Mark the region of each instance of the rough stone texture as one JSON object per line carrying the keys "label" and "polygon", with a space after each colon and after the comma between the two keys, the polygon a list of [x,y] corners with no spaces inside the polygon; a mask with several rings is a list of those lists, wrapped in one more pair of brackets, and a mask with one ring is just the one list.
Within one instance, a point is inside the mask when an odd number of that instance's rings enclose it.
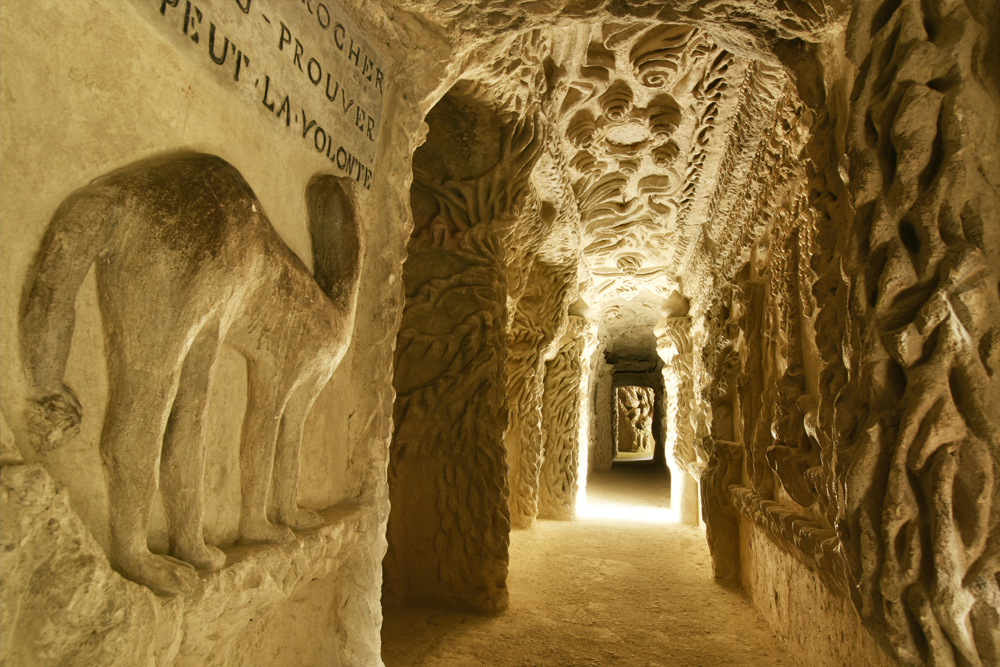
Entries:
{"label": "rough stone texture", "polygon": [[511,527],[516,529],[531,527],[539,513],[540,474],[542,465],[544,430],[543,396],[547,365],[561,353],[559,336],[566,335],[569,288],[571,273],[565,268],[553,267],[536,260],[528,277],[527,287],[518,303],[508,337],[508,373],[507,396],[510,421],[505,437],[510,491],[509,500]]}
{"label": "rough stone texture", "polygon": [[[705,344],[706,401],[722,412],[712,423],[711,458],[703,490],[717,574],[733,575],[734,560],[759,547],[759,537],[745,538],[741,555],[732,541],[733,508],[745,517],[741,531],[764,535],[814,570],[830,596],[843,592],[874,639],[903,664],[992,664],[998,660],[998,641],[997,442],[997,404],[998,246],[996,211],[998,113],[996,88],[984,75],[988,53],[996,53],[988,27],[996,25],[996,8],[973,3],[858,3],[843,36],[848,63],[824,51],[825,79],[805,81],[817,71],[801,57],[781,53],[815,114],[811,140],[795,139],[795,117],[801,126],[809,115],[788,106],[779,107],[785,139],[774,159],[784,195],[772,190],[756,241],[736,241],[750,252],[731,264],[733,289],[707,308],[710,333]],[[735,393],[730,389],[733,361],[739,366]],[[825,96],[830,104],[825,111],[813,104]],[[786,150],[803,146],[798,158]]]}
{"label": "rough stone texture", "polygon": [[[529,370],[552,352],[535,343],[516,351],[518,336],[562,337],[563,306],[548,308],[549,324],[529,316],[534,267],[557,267],[564,283],[544,296],[590,318],[616,372],[595,363],[596,423],[613,408],[611,388],[645,378],[655,390],[654,437],[666,419],[656,326],[661,317],[690,319],[691,381],[696,402],[674,447],[695,453],[715,574],[752,582],[771,547],[811,566],[826,592],[846,591],[861,626],[905,664],[984,665],[1000,661],[998,426],[999,280],[997,5],[983,0],[831,0],[513,1],[349,0],[341,7],[385,58],[387,85],[371,190],[359,204],[368,242],[351,345],[305,424],[298,502],[313,511],[356,501],[377,525],[327,576],[297,586],[264,624],[259,616],[233,621],[241,659],[296,662],[288,643],[315,629],[317,661],[376,664],[382,530],[393,498],[386,594],[426,585],[417,596],[496,611],[505,605],[508,522],[508,410],[531,429],[517,463],[519,498],[533,499],[540,430],[522,418],[539,405]],[[220,155],[252,183],[279,237],[311,269],[311,243],[302,192],[314,173],[335,171],[307,120],[309,93],[327,103],[308,77],[317,38],[303,29],[318,22],[318,3],[285,3],[294,37],[283,43],[279,26],[226,34],[214,11],[240,12],[231,0],[171,4],[5,0],[0,6],[0,151],[3,266],[0,400],[4,467],[30,435],[20,416],[27,392],[16,326],[32,262],[58,203],[96,176],[163,152],[183,149]],[[70,506],[105,554],[111,538],[98,444],[109,388],[95,277],[87,276],[76,300],[77,322],[65,373],[88,417],[44,463],[48,474],[67,488]],[[205,541],[232,545],[239,525],[238,437],[247,402],[247,372],[241,357],[224,348],[209,403]],[[298,76],[287,106],[229,70],[239,53],[254,55],[246,71],[266,72],[260,49],[279,59],[261,86]],[[148,536],[155,552],[170,547],[162,503],[154,500]],[[452,140],[440,141],[431,109],[461,103],[451,114]],[[389,458],[392,343],[396,340],[396,438]],[[815,608],[815,626],[852,623],[833,603]],[[807,636],[796,614],[774,616],[784,637]],[[607,428],[595,428],[595,452],[611,452]],[[226,71],[216,64],[220,35],[231,47]],[[534,389],[508,392],[514,367]],[[649,368],[618,373],[623,359]],[[142,643],[149,624],[128,630]],[[788,589],[816,593],[807,581]]]}
{"label": "rough stone texture", "polygon": [[697,400],[694,387],[694,352],[690,337],[690,319],[686,317],[669,317],[662,320],[658,328],[657,352],[664,363],[663,374],[666,401],[665,412],[666,420],[665,447],[667,460],[677,469],[699,478],[706,462],[703,449],[695,445],[701,443],[701,438],[696,438],[700,404]]}
{"label": "rough stone texture", "polygon": [[770,627],[777,634],[796,664],[813,667],[841,667],[845,665],[865,665],[869,667],[896,667],[899,663],[882,649],[857,621],[857,616],[848,598],[831,591],[813,569],[776,545],[752,521],[740,519],[741,561],[743,587]]}
{"label": "rough stone texture", "polygon": [[[415,223],[404,271],[407,299],[397,341],[394,383],[397,394],[389,480],[392,504],[386,577],[397,583],[396,596],[491,611],[501,610],[507,606],[506,573],[510,524],[504,441],[507,419],[506,398],[507,244],[522,215],[538,217],[527,197],[531,189],[526,177],[543,147],[544,128],[530,115],[499,125],[493,107],[470,96],[456,93],[432,113],[428,143],[415,159],[416,178],[412,195]],[[462,122],[488,137],[481,146],[453,147],[452,124]]]}
{"label": "rough stone texture", "polygon": [[[324,526],[297,535],[294,545],[257,547],[236,546],[226,550],[228,564],[221,572],[200,574],[197,590],[186,596],[158,597],[145,587],[127,580],[112,570],[103,551],[70,507],[68,494],[36,463],[1,468],[3,509],[0,545],[5,555],[2,562],[3,589],[1,614],[5,617],[0,654],[3,664],[34,665],[92,664],[111,665],[178,665],[273,664],[263,656],[243,653],[242,642],[270,635],[263,627],[247,628],[249,620],[296,613],[293,595],[306,582],[329,577],[378,530],[376,517],[358,505],[348,504],[323,512]],[[348,607],[324,605],[331,628],[340,624],[340,615],[354,611]],[[338,642],[330,641],[324,654],[338,659]],[[346,651],[340,651],[341,664],[353,664]],[[339,595],[339,586],[327,586],[328,594]]]}
{"label": "rough stone texture", "polygon": [[[79,521],[71,539],[53,552],[15,549],[2,552],[2,567],[17,567],[15,575],[3,575],[5,603],[21,609],[20,615],[1,613],[3,664],[33,664],[25,655],[56,656],[74,641],[98,657],[92,664],[111,664],[120,652],[121,664],[173,664],[183,652],[195,664],[292,664],[307,662],[370,664],[378,661],[379,569],[385,546],[382,526],[389,512],[384,479],[391,415],[391,351],[402,301],[400,274],[404,248],[408,162],[422,116],[413,106],[390,103],[413,93],[393,76],[386,89],[385,116],[377,150],[381,174],[359,203],[369,244],[363,264],[353,342],[304,424],[298,504],[321,513],[343,502],[357,503],[365,520],[335,527],[352,549],[259,547],[205,580],[225,583],[212,602],[166,601],[116,575],[108,566],[109,508],[98,444],[109,393],[105,343],[94,272],[88,274],[76,299],[75,333],[67,362],[66,384],[74,389],[84,410],[79,432],[44,458],[47,474],[64,487],[69,509],[59,525]],[[161,16],[158,2],[4,2],[0,6],[2,74],[0,100],[0,207],[3,256],[0,403],[4,417],[4,472],[19,459],[7,445],[30,446],[20,417],[27,392],[17,331],[21,298],[46,229],[61,200],[96,177],[138,160],[185,149],[221,155],[250,182],[279,236],[311,271],[313,254],[304,195],[307,183],[316,173],[338,173],[337,167],[302,139],[301,110],[298,130],[261,103],[262,89],[233,81],[234,50],[224,71],[208,57],[208,21],[197,44],[181,30],[185,3]],[[222,349],[208,406],[204,537],[233,557],[240,515],[239,439],[247,402],[247,371],[242,357],[228,346]],[[353,5],[343,7],[392,61],[399,61],[381,13],[362,12]],[[167,553],[169,542],[162,501],[156,496],[150,516],[149,544],[156,553]],[[279,54],[275,31],[238,46],[255,57],[247,72],[262,74],[266,63],[255,55],[266,50]],[[80,600],[74,611],[94,602],[89,624],[74,617],[56,623],[50,594],[61,600]],[[261,602],[243,605],[237,573],[268,588]],[[49,518],[33,512],[21,517],[24,534],[43,535]],[[57,563],[75,562],[77,537],[91,535],[84,571]],[[279,11],[291,26],[317,20],[296,4]],[[302,653],[287,644],[297,634],[325,638]],[[37,593],[50,601],[42,614],[25,586],[32,582]],[[219,26],[212,9],[237,3],[196,3]],[[258,23],[267,4],[254,1],[251,18]],[[248,647],[282,647],[279,653],[253,653]],[[313,36],[297,29],[297,36],[312,46]],[[170,21],[170,34],[151,21]],[[153,330],[161,324],[150,316],[145,325]],[[52,664],[74,664],[65,654]],[[179,609],[192,615],[179,625]],[[25,630],[46,626],[44,636]],[[45,484],[36,484],[33,493],[44,494]],[[309,100],[291,98],[309,110]]]}
{"label": "rough stone texture", "polygon": [[585,360],[596,340],[585,318],[573,315],[569,319],[569,324],[555,357],[545,365],[542,417],[545,427],[539,485],[539,503],[538,518],[568,520],[575,516],[580,480],[586,480],[587,464],[586,458],[587,442],[583,425]]}
{"label": "rough stone texture", "polygon": [[599,471],[609,470],[613,464],[614,452],[612,417],[615,407],[612,390],[612,372],[613,366],[604,360],[603,344],[595,351],[591,374],[593,389],[593,427],[591,431],[591,445],[589,457],[590,470]]}

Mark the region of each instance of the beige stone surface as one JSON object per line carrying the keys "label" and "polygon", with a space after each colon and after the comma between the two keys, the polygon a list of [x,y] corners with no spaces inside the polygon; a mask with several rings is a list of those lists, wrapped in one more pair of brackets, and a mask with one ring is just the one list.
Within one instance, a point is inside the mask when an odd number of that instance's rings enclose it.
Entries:
{"label": "beige stone surface", "polygon": [[[716,0],[594,1],[244,0],[89,2],[2,0],[0,4],[0,413],[0,462],[24,528],[3,505],[4,530],[44,542],[42,498],[60,499],[52,552],[28,540],[3,553],[5,604],[31,613],[0,616],[5,653],[58,657],[90,627],[92,655],[170,661],[197,650],[222,664],[378,663],[382,556],[386,599],[419,599],[495,612],[507,606],[510,528],[535,523],[543,487],[545,364],[552,364],[572,314],[595,326],[601,350],[550,404],[568,406],[581,386],[593,386],[592,469],[611,465],[614,387],[645,383],[653,389],[653,450],[673,468],[686,521],[700,504],[716,577],[743,581],[784,640],[801,647],[826,624],[867,653],[865,632],[904,664],[987,665],[1000,661],[998,564],[1000,351],[998,5],[980,0]],[[123,508],[108,497],[99,446],[121,350],[108,339],[97,270],[83,276],[64,379],[83,408],[78,432],[66,421],[62,446],[33,449],[25,411],[32,360],[22,357],[20,322],[44,236],[60,203],[91,180],[144,159],[178,150],[218,155],[250,183],[278,238],[309,273],[317,272],[304,192],[317,172],[355,176],[366,243],[350,346],[304,422],[297,505],[320,512],[351,502],[365,518],[365,528],[343,528],[352,548],[320,557],[321,574],[276,586],[259,609],[250,605],[196,627],[150,609],[203,609],[186,597],[158,598],[112,573],[110,517]],[[243,356],[223,346],[207,403],[203,540],[229,551],[240,535],[240,437],[253,393]],[[61,595],[93,621],[46,626],[34,595]],[[297,554],[260,546],[209,579],[250,561],[258,573],[293,567]],[[153,494],[148,543],[157,554],[170,549],[166,503]],[[326,79],[361,93],[329,100]],[[148,331],[169,326],[152,315],[163,302],[150,296]],[[788,588],[778,604],[763,594],[769,581]],[[242,599],[233,587],[210,605]],[[149,279],[155,263],[128,273]],[[280,411],[250,411],[265,423]]]}
{"label": "beige stone surface", "polygon": [[[144,664],[155,652],[162,665],[184,652],[213,658],[219,664],[251,664],[231,657],[228,647],[253,635],[276,645],[286,641],[275,622],[251,628],[250,621],[271,607],[280,618],[294,612],[299,598],[327,608],[324,617],[300,616],[301,632],[326,633],[334,616],[335,638],[315,650],[329,660],[340,654],[364,665],[377,647],[379,581],[376,575],[384,547],[378,526],[385,518],[385,489],[380,487],[391,426],[391,387],[377,379],[391,375],[391,348],[398,311],[386,304],[401,303],[399,272],[402,245],[387,242],[401,233],[387,221],[405,219],[405,198],[387,185],[405,172],[390,158],[377,160],[382,176],[362,205],[370,240],[360,292],[355,341],[331,382],[319,393],[305,429],[298,502],[319,511],[350,498],[365,507],[368,529],[346,528],[362,557],[336,551],[310,554],[325,573],[326,603],[309,593],[311,576],[293,577],[267,594],[267,604],[240,606],[239,583],[224,585],[213,605],[228,609],[224,623],[194,613],[181,625],[176,614],[187,603],[170,603],[133,589],[107,567],[108,505],[98,443],[108,396],[105,344],[93,272],[87,277],[76,301],[76,326],[65,382],[76,391],[84,410],[80,433],[44,461],[49,474],[66,488],[63,499],[78,519],[70,538],[51,556],[56,564],[82,558],[95,574],[65,579],[54,573],[42,594],[85,600],[93,590],[95,612],[63,625],[78,628],[59,639],[62,625],[51,623],[17,582],[39,581],[53,566],[48,556],[16,547],[2,555],[4,568],[20,557],[14,576],[4,576],[4,591],[23,601],[20,627],[2,641],[6,664],[30,664],[30,653],[67,665],[65,648],[89,636],[93,655],[113,656],[120,650],[122,664]],[[336,166],[310,146],[306,152],[301,132],[264,107],[256,91],[238,89],[228,68],[236,55],[231,49],[223,77],[209,58],[206,21],[198,45],[182,34],[183,5],[170,11],[174,38],[161,31],[140,10],[164,20],[153,3],[9,2],[0,4],[0,28],[3,32],[0,117],[2,238],[2,408],[4,415],[4,475],[7,471],[7,431],[22,446],[21,407],[25,396],[16,323],[28,272],[55,208],[68,194],[104,173],[149,156],[186,148],[223,155],[251,184],[281,239],[311,268],[312,251],[304,200],[305,185],[316,172],[336,173]],[[239,438],[247,402],[245,361],[231,349],[223,349],[208,407],[205,522],[205,541],[228,550],[236,539],[240,505]],[[387,103],[378,152],[383,156],[410,152],[410,135],[419,131],[419,117]],[[245,566],[263,581],[295,568],[295,558],[279,549],[269,555],[271,567]],[[388,55],[382,18],[343,8]],[[161,553],[168,547],[162,504],[156,497],[151,517],[150,545]],[[339,613],[337,600],[351,595],[357,610],[347,620]],[[278,50],[269,37],[252,48]],[[84,535],[91,541],[83,554],[76,554]],[[4,633],[15,617],[3,613]],[[127,613],[131,620],[113,620],[116,612]],[[104,644],[92,638],[118,636]],[[36,636],[40,622],[50,629]],[[387,94],[402,95],[398,86]]]}
{"label": "beige stone surface", "polygon": [[[350,503],[324,512],[324,525],[317,530],[298,534],[293,545],[227,548],[227,565],[220,572],[200,574],[196,591],[183,596],[161,597],[113,572],[102,550],[70,507],[68,493],[37,464],[2,467],[2,574],[3,578],[2,613],[5,619],[0,654],[3,664],[32,665],[98,664],[115,665],[180,665],[275,664],[259,657],[246,661],[243,643],[281,646],[289,643],[285,626],[292,614],[311,627],[318,620],[297,605],[305,582],[325,580],[325,592],[337,598],[339,586],[329,586],[330,576],[371,537],[378,522],[371,512]],[[316,658],[338,660],[338,642],[332,641],[309,649]],[[336,608],[324,605],[329,625],[337,625]],[[296,664],[296,657],[287,653],[281,664]]]}
{"label": "beige stone surface", "polygon": [[866,665],[872,667],[894,667],[899,664],[864,628],[857,613],[848,599],[830,590],[815,571],[775,545],[760,528],[746,518],[739,521],[741,552],[741,579],[744,589],[772,630],[777,634],[796,664],[820,667],[838,667],[846,665]]}

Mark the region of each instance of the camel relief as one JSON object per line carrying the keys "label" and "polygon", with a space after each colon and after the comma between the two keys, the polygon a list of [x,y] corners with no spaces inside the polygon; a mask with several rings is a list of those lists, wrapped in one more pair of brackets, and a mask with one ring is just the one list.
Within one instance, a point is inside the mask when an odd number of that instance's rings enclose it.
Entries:
{"label": "camel relief", "polygon": [[[314,276],[278,236],[253,191],[235,168],[216,156],[186,153],[148,159],[107,174],[69,196],[55,212],[23,295],[20,332],[26,375],[34,390],[28,408],[34,447],[43,455],[82,419],[79,403],[63,381],[74,325],[74,300],[91,264],[95,263],[100,307],[108,353],[109,401],[100,444],[110,502],[110,563],[124,576],[166,595],[192,591],[197,577],[193,568],[216,571],[226,563],[225,553],[204,542],[202,530],[206,413],[209,391],[221,345],[228,342],[246,358],[249,383],[240,454],[242,499],[239,539],[249,542],[281,542],[295,540],[291,529],[309,529],[324,523],[319,514],[297,507],[298,459],[305,417],[347,350],[353,328],[364,242],[353,181],[322,174],[312,179],[305,192],[315,263]],[[173,558],[151,554],[147,545],[147,529],[158,461]],[[277,525],[270,522],[265,512],[273,477]]]}

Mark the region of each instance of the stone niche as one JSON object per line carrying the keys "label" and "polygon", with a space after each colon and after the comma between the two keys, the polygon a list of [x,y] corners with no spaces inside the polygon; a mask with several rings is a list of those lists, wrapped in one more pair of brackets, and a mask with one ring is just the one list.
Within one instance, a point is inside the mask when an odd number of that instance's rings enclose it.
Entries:
{"label": "stone niche", "polygon": [[[384,474],[391,421],[391,348],[401,301],[400,274],[408,206],[402,184],[422,113],[400,100],[407,89],[389,77],[398,53],[389,48],[377,13],[332,2],[305,4],[260,0],[37,2],[5,1],[0,5],[2,76],[2,359],[2,571],[0,663],[14,665],[175,665],[378,664],[380,576],[387,508]],[[121,231],[153,210],[158,221],[184,217],[177,201],[203,207],[197,230],[218,230],[210,200],[222,187],[205,179],[221,170],[239,192],[225,204],[236,234],[215,242],[166,231],[159,240]],[[181,199],[128,198],[144,187],[138,164],[156,165],[185,153],[211,155],[209,168],[186,165],[169,178]],[[116,416],[145,426],[155,451],[117,478],[106,476],[101,447],[111,468],[131,453],[110,444]],[[202,547],[203,561],[177,544],[186,521],[171,520],[172,486],[193,494],[203,474],[203,497],[189,514],[202,530],[185,530]],[[243,316],[217,310],[220,303],[238,303],[254,279],[231,280],[234,270],[254,274],[265,258],[284,267],[269,280],[272,297],[243,304]],[[109,482],[145,503],[136,486],[154,489],[146,528],[129,528],[121,507],[109,503]],[[179,553],[178,562],[149,557],[177,576],[179,592],[128,565],[147,543],[153,554]],[[350,181],[353,200],[307,202],[307,187],[318,173]],[[270,536],[245,529],[248,488],[256,482],[265,492],[258,525],[293,525]],[[277,468],[288,473],[271,483],[264,436],[254,423],[273,423],[283,413]],[[183,353],[172,359],[167,345],[141,359],[125,357],[134,342],[164,340],[178,335]],[[108,234],[103,241],[57,222],[80,216]],[[262,461],[255,474],[241,474],[241,437]],[[316,512],[280,518],[283,486],[293,506]],[[162,384],[167,400],[155,406],[137,395]],[[248,335],[264,342],[251,353],[235,332],[249,320]],[[207,279],[202,267],[218,267],[212,247],[226,254],[226,269]],[[200,399],[190,379],[202,373],[213,377]],[[290,382],[307,397],[280,404]],[[337,225],[352,218],[357,230],[338,236]],[[334,314],[321,331],[302,332],[325,321],[316,308]],[[122,382],[128,374],[142,378],[138,392]],[[302,428],[298,458],[287,446]],[[267,249],[249,241],[255,224]],[[40,398],[32,384],[59,387]],[[166,322],[167,303],[183,314]],[[264,409],[273,390],[280,405]],[[290,353],[306,363],[293,369]]]}
{"label": "stone niche", "polygon": [[612,394],[611,399],[613,419],[612,434],[613,460],[655,460],[664,462],[663,402],[663,383],[659,359],[652,360],[633,355],[625,357],[610,355],[608,360],[612,362],[611,375]]}
{"label": "stone niche", "polygon": [[653,426],[654,393],[651,387],[627,386],[618,386],[616,390],[615,460],[645,460],[652,459],[654,446],[652,424]]}

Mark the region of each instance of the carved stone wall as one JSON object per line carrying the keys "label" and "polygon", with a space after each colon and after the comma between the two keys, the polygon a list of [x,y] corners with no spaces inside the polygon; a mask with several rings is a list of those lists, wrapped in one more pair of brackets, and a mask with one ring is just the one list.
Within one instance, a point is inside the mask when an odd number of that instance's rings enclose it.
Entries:
{"label": "carved stone wall", "polygon": [[[803,80],[814,70],[807,60],[783,56],[798,76],[803,99],[816,103],[810,143],[793,136],[809,116],[784,102],[778,105],[784,149],[802,145],[804,152],[771,160],[778,176],[755,224],[767,225],[745,255],[734,241],[732,288],[719,289],[707,312],[708,335],[704,358],[704,401],[712,406],[710,459],[703,494],[717,576],[735,576],[741,548],[731,540],[737,516],[745,516],[743,530],[759,531],[818,574],[828,596],[846,595],[873,638],[902,664],[990,664],[998,660],[997,521],[998,423],[987,405],[997,404],[996,339],[1000,325],[998,285],[997,178],[998,96],[986,63],[995,50],[996,10],[975,3],[858,2],[844,37],[849,64],[828,61],[830,76],[820,85]],[[838,68],[851,73],[847,89],[836,82]]]}
{"label": "carved stone wall", "polygon": [[[122,352],[108,337],[94,270],[85,277],[75,300],[75,324],[64,377],[83,409],[78,431],[66,430],[61,447],[39,454],[21,420],[27,392],[18,328],[24,292],[34,277],[32,268],[59,203],[101,175],[145,159],[185,151],[211,152],[240,171],[301,275],[317,268],[304,195],[310,179],[318,173],[346,175],[346,154],[338,167],[325,150],[344,131],[320,108],[333,106],[278,46],[280,25],[260,34],[261,12],[282,19],[325,69],[334,54],[320,46],[325,34],[304,5],[254,1],[245,15],[236,2],[197,2],[200,23],[184,30],[185,6],[146,2],[44,2],[0,4],[2,90],[0,109],[0,202],[3,261],[0,283],[0,409],[3,413],[0,627],[0,663],[32,665],[100,664],[223,665],[375,664],[379,658],[379,576],[388,508],[384,474],[392,428],[392,346],[402,301],[400,276],[406,237],[408,159],[419,140],[422,111],[410,100],[423,97],[415,78],[393,75],[406,49],[374,13],[343,10],[363,37],[380,46],[385,112],[371,142],[348,120],[345,127],[371,145],[377,174],[368,184],[355,168],[366,243],[350,345],[328,384],[311,391],[313,409],[303,420],[297,503],[322,515],[323,526],[298,533],[292,545],[236,544],[241,509],[240,436],[248,405],[246,359],[229,344],[220,349],[205,413],[204,539],[226,555],[222,570],[197,575],[199,590],[164,598],[115,572],[109,560],[109,504],[99,442],[109,403],[109,358]],[[183,289],[177,282],[134,307],[141,318],[141,335],[152,336],[172,325],[152,315]],[[149,513],[149,545],[156,554],[169,552],[168,522],[158,494]],[[278,330],[301,314],[301,291],[264,310],[281,309]],[[154,279],[168,255],[143,262],[127,284]],[[28,463],[8,445],[14,443],[40,462]],[[274,109],[261,103],[268,76]],[[422,66],[431,78],[443,76],[428,59]],[[202,198],[209,190],[192,190],[188,202]],[[251,413],[272,422],[279,414]],[[213,298],[228,297],[221,283]]]}
{"label": "carved stone wall", "polygon": [[846,377],[836,377],[842,396],[831,404],[837,424],[835,480],[844,489],[837,532],[845,547],[847,575],[856,607],[870,627],[881,628],[904,664],[988,664],[1000,661],[1000,532],[1000,373],[1000,294],[1000,226],[997,219],[1000,136],[1000,93],[996,85],[998,7],[988,2],[906,2],[859,8],[848,34],[848,55],[857,67],[846,134],[853,222],[846,248],[851,277],[842,303]]}
{"label": "carved stone wall", "polygon": [[[697,477],[716,576],[741,580],[779,634],[795,648],[828,622],[851,638],[863,624],[872,638],[849,656],[873,664],[988,665],[1000,662],[1000,86],[997,79],[999,8],[987,0],[0,3],[0,463],[4,493],[0,660],[62,665],[74,658],[109,664],[377,664],[381,559],[385,550],[384,596],[497,611],[505,606],[509,524],[528,525],[542,506],[565,518],[582,466],[579,397],[591,378],[590,458],[594,470],[611,467],[615,387],[642,383],[655,389],[654,426],[662,426],[687,490]],[[39,248],[65,246],[56,232],[47,233],[59,203],[97,177],[154,155],[192,150],[221,156],[244,176],[287,250],[291,274],[324,280],[322,237],[304,223],[304,186],[316,172],[349,174],[364,191],[359,207],[368,241],[351,341],[326,388],[306,392],[316,406],[304,420],[298,494],[284,505],[318,510],[324,523],[289,548],[238,545],[242,488],[239,434],[256,392],[247,392],[251,370],[232,346],[221,346],[209,395],[193,429],[208,442],[204,475],[204,541],[223,550],[227,564],[194,596],[159,597],[121,576],[109,560],[111,508],[98,444],[122,352],[108,316],[106,256],[72,299],[48,298],[67,290],[37,271]],[[74,316],[72,347],[53,336],[67,384],[35,397],[28,376],[46,373],[19,336],[26,301]],[[588,363],[577,342],[562,346],[570,303],[586,301],[603,349]],[[354,72],[316,7],[336,7],[361,43]],[[148,518],[149,546],[157,553],[172,549],[167,508],[155,497]],[[281,411],[251,407],[249,424],[278,421]],[[176,433],[176,417],[144,422],[147,431]],[[157,332],[176,319],[148,316],[142,331]],[[836,648],[798,659],[834,664]],[[154,278],[156,262],[140,262],[133,274]]]}
{"label": "carved stone wall", "polygon": [[543,452],[539,479],[539,504],[538,517],[545,519],[570,520],[575,516],[576,498],[580,485],[581,471],[585,476],[587,442],[581,441],[586,359],[595,339],[585,318],[575,315],[569,317],[569,324],[554,358],[545,364],[542,416],[544,425]]}

